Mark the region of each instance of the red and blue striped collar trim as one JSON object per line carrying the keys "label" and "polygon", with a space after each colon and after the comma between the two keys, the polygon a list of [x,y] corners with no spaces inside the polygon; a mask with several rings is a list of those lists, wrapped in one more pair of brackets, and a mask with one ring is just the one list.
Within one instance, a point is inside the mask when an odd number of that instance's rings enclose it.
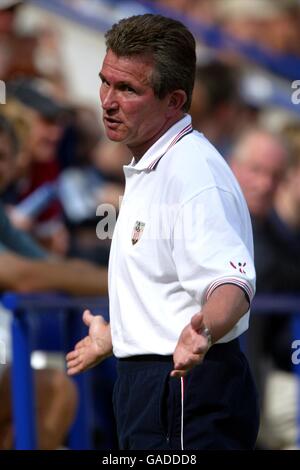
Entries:
{"label": "red and blue striped collar trim", "polygon": [[165,152],[153,161],[150,164],[147,168],[147,170],[154,170],[160,160],[176,143],[188,134],[194,131],[191,124],[189,124],[179,132],[174,138],[167,148]]}

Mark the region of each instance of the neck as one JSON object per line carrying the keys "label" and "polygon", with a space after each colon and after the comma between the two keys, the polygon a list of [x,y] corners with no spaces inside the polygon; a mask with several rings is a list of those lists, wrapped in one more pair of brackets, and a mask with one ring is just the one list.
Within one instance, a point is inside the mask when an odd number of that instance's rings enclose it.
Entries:
{"label": "neck", "polygon": [[152,145],[162,136],[175,124],[179,121],[184,117],[184,113],[181,113],[165,121],[165,122],[159,130],[145,142],[142,143],[144,144],[136,145],[128,145],[128,147],[132,154],[136,162],[138,162]]}

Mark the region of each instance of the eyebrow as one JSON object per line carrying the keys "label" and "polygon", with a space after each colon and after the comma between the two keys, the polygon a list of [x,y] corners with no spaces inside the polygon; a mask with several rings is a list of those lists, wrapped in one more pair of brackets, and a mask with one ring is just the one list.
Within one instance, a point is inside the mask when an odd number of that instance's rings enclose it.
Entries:
{"label": "eyebrow", "polygon": [[[131,83],[132,82],[126,81],[120,80],[122,81],[119,81],[114,85],[119,86],[127,86],[131,88],[136,89],[136,85]],[[103,72],[99,72],[99,78],[102,80],[108,81],[102,73]]]}

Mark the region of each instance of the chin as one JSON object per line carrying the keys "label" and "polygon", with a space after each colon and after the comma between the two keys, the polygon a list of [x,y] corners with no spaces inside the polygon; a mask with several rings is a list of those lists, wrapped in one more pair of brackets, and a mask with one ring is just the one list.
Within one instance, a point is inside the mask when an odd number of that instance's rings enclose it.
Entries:
{"label": "chin", "polygon": [[106,129],[106,135],[109,140],[116,142],[123,142],[125,139],[125,137],[121,135],[117,132],[114,132],[114,131],[110,129]]}

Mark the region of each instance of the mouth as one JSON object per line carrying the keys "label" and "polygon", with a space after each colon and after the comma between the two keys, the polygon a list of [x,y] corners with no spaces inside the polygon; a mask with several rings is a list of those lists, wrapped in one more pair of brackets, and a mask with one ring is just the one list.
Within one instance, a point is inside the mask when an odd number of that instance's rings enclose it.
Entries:
{"label": "mouth", "polygon": [[115,119],[111,117],[104,116],[103,118],[104,122],[107,126],[108,127],[112,129],[116,129],[122,122],[119,120]]}

